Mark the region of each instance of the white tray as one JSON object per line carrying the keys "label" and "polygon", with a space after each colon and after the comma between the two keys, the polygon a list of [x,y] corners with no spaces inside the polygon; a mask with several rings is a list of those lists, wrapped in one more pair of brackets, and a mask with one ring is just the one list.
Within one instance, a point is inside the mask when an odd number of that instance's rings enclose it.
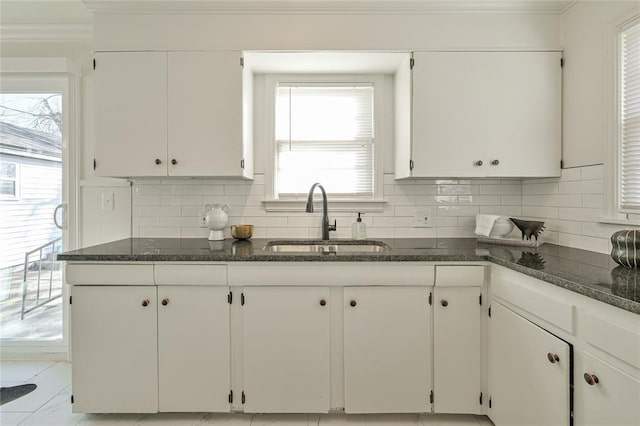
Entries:
{"label": "white tray", "polygon": [[477,241],[481,243],[485,243],[507,245],[525,247],[531,247],[536,248],[544,244],[544,241],[532,239],[533,240],[527,240],[507,238],[492,237],[482,236],[477,236]]}

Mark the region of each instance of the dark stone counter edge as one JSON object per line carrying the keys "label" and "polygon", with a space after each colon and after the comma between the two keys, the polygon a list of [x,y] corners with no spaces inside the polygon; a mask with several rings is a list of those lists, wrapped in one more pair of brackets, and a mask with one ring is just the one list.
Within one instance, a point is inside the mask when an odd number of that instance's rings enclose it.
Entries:
{"label": "dark stone counter edge", "polygon": [[231,255],[202,256],[194,255],[70,255],[59,254],[58,259],[73,262],[204,262],[313,262],[356,262],[360,261],[431,262],[467,262],[488,261],[588,297],[640,315],[640,303],[600,291],[578,283],[543,272],[487,255],[483,256],[457,255],[373,255],[369,254],[359,255],[350,253],[346,255],[279,255],[244,256],[240,257]]}

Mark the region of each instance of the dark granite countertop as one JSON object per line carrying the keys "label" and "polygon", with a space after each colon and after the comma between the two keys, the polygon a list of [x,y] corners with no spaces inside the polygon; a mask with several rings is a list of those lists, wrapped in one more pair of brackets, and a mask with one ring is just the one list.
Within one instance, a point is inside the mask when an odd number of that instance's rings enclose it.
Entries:
{"label": "dark granite countertop", "polygon": [[537,249],[479,243],[474,239],[381,239],[392,248],[387,252],[364,253],[343,252],[335,253],[309,253],[271,252],[263,249],[270,239],[255,239],[244,241],[227,240],[214,243],[205,239],[155,238],[131,238],[68,252],[58,255],[59,260],[82,262],[177,261],[214,261],[218,262],[255,261],[317,262],[388,261],[489,261],[640,315],[640,269],[630,269],[619,266],[608,255],[550,244],[545,244]]}

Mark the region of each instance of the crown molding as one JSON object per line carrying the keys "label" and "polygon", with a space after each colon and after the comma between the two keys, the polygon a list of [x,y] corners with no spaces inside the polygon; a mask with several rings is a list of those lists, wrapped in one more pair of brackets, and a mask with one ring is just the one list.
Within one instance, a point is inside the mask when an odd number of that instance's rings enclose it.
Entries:
{"label": "crown molding", "polygon": [[35,41],[58,42],[68,41],[77,42],[88,42],[93,40],[93,24],[2,24],[0,27],[0,38],[4,41]]}
{"label": "crown molding", "polygon": [[178,14],[201,13],[224,14],[390,14],[441,13],[513,13],[560,14],[578,0],[405,0],[270,0],[128,0],[82,0],[86,7],[95,13],[124,14]]}

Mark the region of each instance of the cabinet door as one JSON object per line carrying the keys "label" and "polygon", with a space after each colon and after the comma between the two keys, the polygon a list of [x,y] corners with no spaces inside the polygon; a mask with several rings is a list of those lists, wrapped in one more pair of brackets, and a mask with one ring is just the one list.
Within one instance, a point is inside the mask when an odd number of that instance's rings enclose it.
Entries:
{"label": "cabinet door", "polygon": [[157,412],[158,408],[156,290],[155,286],[74,286],[72,292],[71,319],[72,341],[72,389],[74,398],[73,411],[84,413],[132,413]]}
{"label": "cabinet door", "polygon": [[168,67],[168,140],[169,176],[242,176],[243,142],[243,70],[241,64],[241,53],[236,51],[229,52],[169,52]]}
{"label": "cabinet door", "polygon": [[413,69],[413,158],[415,166],[412,177],[445,177],[512,176],[519,177],[560,175],[561,129],[561,72],[559,52],[415,52],[415,65]]}
{"label": "cabinet door", "polygon": [[330,338],[329,289],[325,287],[246,287],[243,291],[244,299],[243,312],[244,334],[244,372],[245,412],[276,413],[327,413],[330,408]]}
{"label": "cabinet door", "polygon": [[[567,343],[494,301],[491,306],[491,317],[489,321],[489,378],[490,404],[489,416],[496,426],[533,425],[570,425],[570,348]],[[559,356],[552,364],[548,357]]]}
{"label": "cabinet door", "polygon": [[560,175],[561,144],[561,52],[492,52],[485,54],[491,56],[490,63],[492,78],[487,81],[493,87],[487,106],[491,115],[488,122],[490,128],[487,151],[487,175],[501,177],[517,176],[528,177]]}
{"label": "cabinet door", "polygon": [[160,286],[158,290],[158,351],[159,373],[159,411],[168,412],[230,412],[228,397],[230,389],[230,308],[227,299],[228,287],[200,286]]}
{"label": "cabinet door", "polygon": [[431,369],[430,321],[431,311],[428,301],[430,289],[423,287],[348,287],[344,289],[344,365],[345,413],[417,413],[430,411]]}
{"label": "cabinet door", "polygon": [[[482,52],[414,52],[413,83],[413,156],[414,166],[412,177],[477,177],[486,175],[486,145],[489,134],[490,100],[491,90],[487,85],[487,81],[490,76],[489,58]],[[479,161],[484,161],[482,166],[474,165]]]}
{"label": "cabinet door", "polygon": [[[582,368],[576,370],[575,378],[576,388],[576,424],[582,426],[599,426],[606,425],[629,426],[636,426],[640,424],[640,380],[616,368],[588,353],[583,353],[581,358],[582,362]],[[585,379],[585,373],[591,376]]]}
{"label": "cabinet door", "polygon": [[121,177],[136,176],[167,176],[167,52],[99,52],[95,54],[96,68],[94,73],[95,95],[95,143],[96,175]]}
{"label": "cabinet door", "polygon": [[434,289],[434,413],[455,413],[480,414],[481,407],[479,399],[481,391],[481,362],[480,358],[481,342],[481,307],[479,302],[480,288],[476,287],[451,287]]}

